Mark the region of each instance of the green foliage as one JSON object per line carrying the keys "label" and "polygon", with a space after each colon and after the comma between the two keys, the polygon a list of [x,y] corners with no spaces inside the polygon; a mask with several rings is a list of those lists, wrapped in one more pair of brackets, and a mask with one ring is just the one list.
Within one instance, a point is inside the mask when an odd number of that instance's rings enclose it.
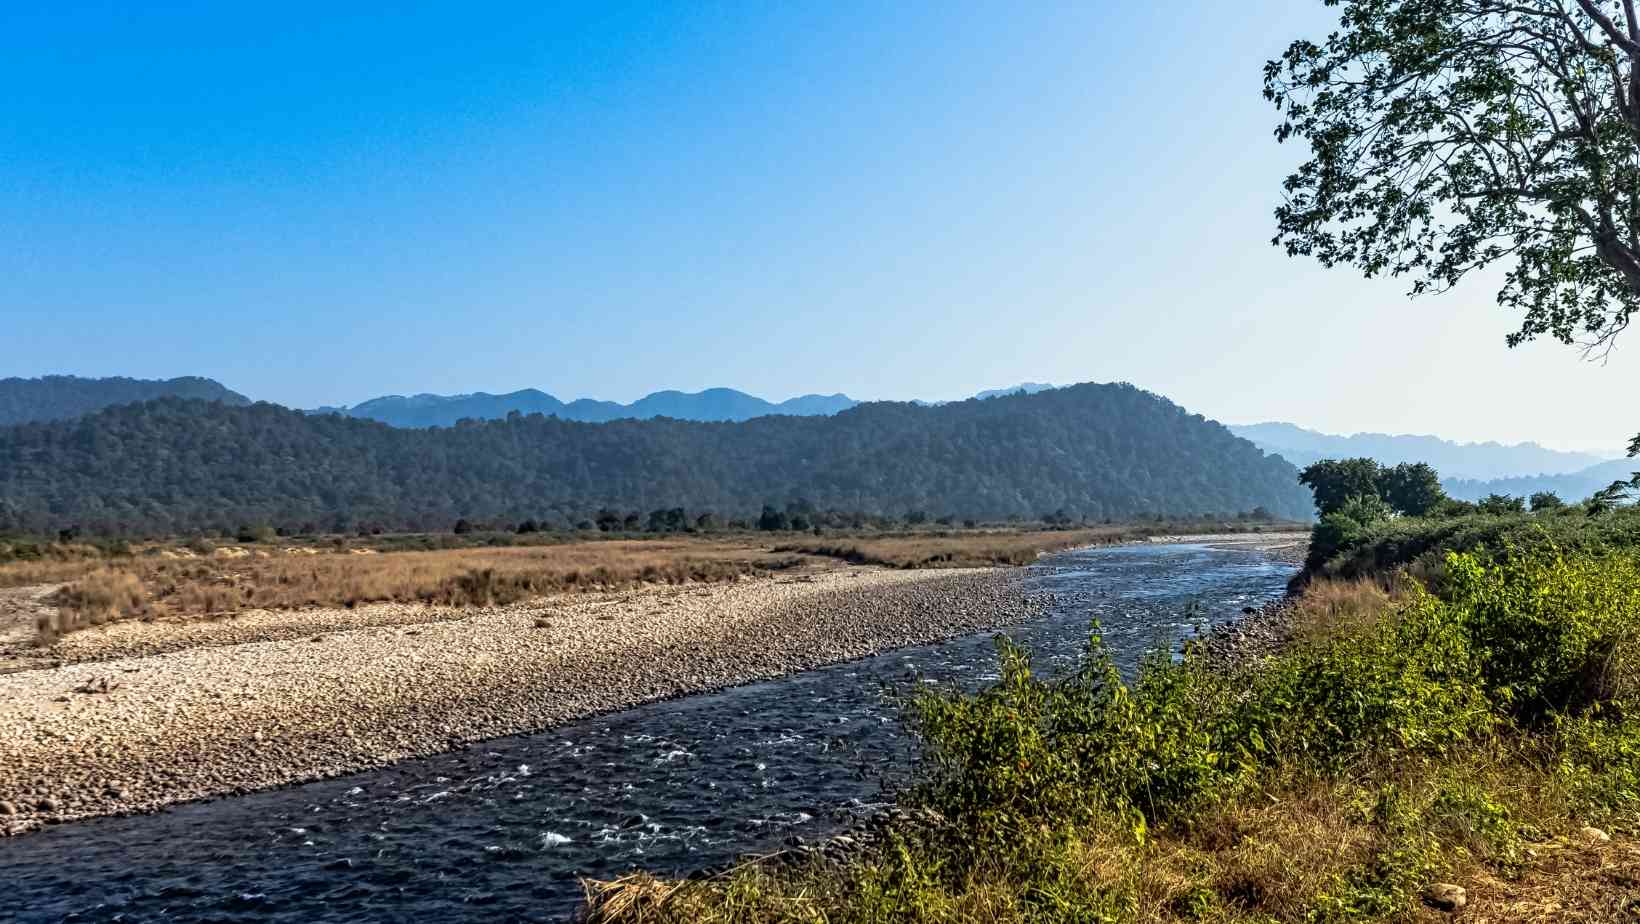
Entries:
{"label": "green foliage", "polygon": [[1347,529],[1330,528],[1326,519],[1314,530],[1307,574],[1350,578],[1389,572],[1410,564],[1431,573],[1441,570],[1448,552],[1468,552],[1483,560],[1491,560],[1511,549],[1524,554],[1554,548],[1568,555],[1640,549],[1640,509],[1622,508],[1600,517],[1586,517],[1569,507],[1564,515],[1529,515],[1522,513],[1491,515],[1473,513],[1423,518],[1404,517],[1367,525],[1353,525]]}
{"label": "green foliage", "polygon": [[1552,551],[1538,554],[1509,556],[1497,564],[1486,564],[1470,555],[1448,554],[1443,591],[1452,606],[1463,610],[1475,648],[1482,653],[1481,669],[1490,697],[1516,714],[1532,720],[1551,714],[1571,714],[1614,701],[1634,693],[1634,678],[1626,673],[1629,666],[1640,665],[1635,650],[1635,634],[1640,631],[1640,571],[1631,555],[1606,555],[1569,558]]}
{"label": "green foliage", "polygon": [[1479,513],[1489,515],[1505,515],[1524,512],[1526,508],[1524,498],[1494,493],[1488,495],[1476,503],[1476,508]]}
{"label": "green foliage", "polygon": [[1311,489],[1318,513],[1322,516],[1338,511],[1352,498],[1379,495],[1381,470],[1377,462],[1369,458],[1357,458],[1339,461],[1323,460],[1309,465],[1300,472],[1298,481]]}
{"label": "green foliage", "polygon": [[1426,594],[1407,606],[1395,621],[1329,645],[1291,651],[1256,669],[1234,677],[1191,656],[1176,662],[1164,650],[1147,659],[1135,683],[1124,683],[1097,636],[1081,669],[1060,679],[1034,677],[1026,653],[1004,638],[999,640],[1002,680],[977,695],[926,694],[915,702],[915,725],[927,746],[929,776],[919,795],[932,807],[978,831],[1010,831],[1046,819],[1123,818],[1139,838],[1147,828],[1235,796],[1259,769],[1282,765],[1336,770],[1369,754],[1439,754],[1491,727],[1493,720],[1461,612]]}
{"label": "green foliage", "polygon": [[1298,481],[1311,489],[1318,512],[1324,518],[1330,514],[1341,513],[1357,523],[1372,523],[1395,514],[1421,517],[1439,508],[1447,501],[1436,470],[1425,463],[1402,463],[1386,470],[1370,457],[1341,460],[1324,460],[1314,463],[1302,470]]}
{"label": "green foliage", "polygon": [[1557,782],[1566,788],[1576,809],[1595,818],[1612,817],[1628,820],[1640,817],[1640,714],[1620,715],[1585,713],[1573,716],[1555,715],[1553,733],[1547,750]]}
{"label": "green foliage", "polygon": [[1565,502],[1555,493],[1551,491],[1544,491],[1531,494],[1529,500],[1529,509],[1534,513],[1538,513],[1563,510],[1566,506]]}
{"label": "green foliage", "polygon": [[1351,497],[1338,508],[1336,515],[1353,521],[1364,526],[1368,526],[1391,518],[1394,512],[1389,504],[1378,495],[1370,494]]}
{"label": "green foliage", "polygon": [[1410,275],[1413,293],[1446,291],[1471,273],[1504,264],[1499,302],[1524,313],[1513,344],[1547,333],[1563,341],[1610,345],[1640,305],[1640,167],[1634,153],[1640,129],[1640,101],[1634,98],[1639,47],[1610,3],[1521,0],[1508,4],[1487,0],[1341,0],[1341,25],[1321,42],[1297,40],[1265,68],[1265,94],[1280,111],[1277,139],[1306,141],[1309,157],[1286,181],[1276,240],[1291,255],[1312,255],[1326,265],[1350,264],[1368,275]]}
{"label": "green foliage", "polygon": [[[242,523],[269,523],[303,533],[351,531],[362,522],[393,531],[445,530],[460,517],[476,523],[515,523],[525,517],[625,528],[625,513],[677,507],[751,519],[768,500],[808,497],[806,508],[785,511],[822,526],[821,511],[855,511],[870,516],[929,510],[990,521],[1062,510],[1072,520],[1160,515],[1178,517],[1262,507],[1278,515],[1307,520],[1309,506],[1291,468],[1212,422],[1129,385],[1084,385],[1035,394],[927,407],[881,402],[829,417],[769,416],[732,424],[661,419],[588,424],[529,414],[441,429],[402,429],[337,415],[307,415],[265,404],[243,407],[170,399],[111,408],[76,420],[0,428],[0,530],[45,536],[76,525],[90,534],[229,532]],[[621,513],[615,522],[597,517],[600,508]]]}
{"label": "green foliage", "polygon": [[1437,509],[1446,498],[1437,471],[1427,463],[1401,463],[1382,472],[1379,483],[1380,495],[1395,512],[1408,516],[1424,516]]}

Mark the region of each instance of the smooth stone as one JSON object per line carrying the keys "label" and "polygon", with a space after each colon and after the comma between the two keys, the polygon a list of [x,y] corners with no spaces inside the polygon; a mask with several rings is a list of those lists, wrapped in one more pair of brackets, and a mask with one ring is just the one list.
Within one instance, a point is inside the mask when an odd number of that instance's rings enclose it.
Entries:
{"label": "smooth stone", "polygon": [[1454,912],[1467,906],[1467,892],[1465,888],[1452,883],[1436,883],[1431,886],[1426,894],[1426,900],[1432,906],[1443,911]]}

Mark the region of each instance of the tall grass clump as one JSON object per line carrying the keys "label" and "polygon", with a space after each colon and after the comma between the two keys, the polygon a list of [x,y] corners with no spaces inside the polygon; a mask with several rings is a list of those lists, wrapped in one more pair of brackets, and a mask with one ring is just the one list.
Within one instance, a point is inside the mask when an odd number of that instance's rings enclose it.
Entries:
{"label": "tall grass clump", "polygon": [[1481,918],[1533,920],[1514,898],[1486,910],[1488,882],[1551,896],[1567,920],[1579,909],[1609,909],[1623,880],[1597,857],[1574,868],[1571,849],[1529,847],[1598,823],[1620,833],[1640,831],[1640,656],[1631,640],[1640,615],[1640,568],[1631,556],[1541,550],[1496,558],[1449,552],[1435,586],[1403,581],[1390,593],[1358,582],[1336,592],[1349,613],[1270,657],[1230,663],[1193,648],[1152,653],[1131,680],[1119,673],[1096,631],[1081,667],[1051,678],[1033,672],[1028,651],[999,638],[1000,680],[975,693],[952,689],[918,693],[909,703],[910,722],[925,756],[906,800],[933,820],[893,829],[873,846],[838,859],[750,864],[709,880],[666,883],[643,876],[592,891],[586,916],[590,921],[1315,922],[1414,919],[1438,880],[1470,882]]}
{"label": "tall grass clump", "polygon": [[141,582],[130,572],[106,568],[94,572],[67,586],[55,594],[56,611],[40,615],[36,634],[42,641],[49,642],[70,631],[115,620],[141,615],[147,611],[148,605]]}

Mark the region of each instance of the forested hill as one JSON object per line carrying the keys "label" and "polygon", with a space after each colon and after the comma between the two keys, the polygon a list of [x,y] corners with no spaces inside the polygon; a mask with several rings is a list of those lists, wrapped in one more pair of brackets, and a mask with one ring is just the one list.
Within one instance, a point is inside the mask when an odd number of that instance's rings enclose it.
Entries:
{"label": "forested hill", "polygon": [[115,405],[172,397],[217,401],[238,405],[249,405],[249,399],[226,388],[214,380],[197,377],[182,377],[165,380],[143,380],[121,377],[101,378],[56,375],[33,379],[13,378],[0,379],[0,426],[27,422],[71,419]]}
{"label": "forested hill", "polygon": [[457,517],[579,522],[601,508],[636,512],[668,507],[735,517],[802,498],[820,509],[991,518],[1059,511],[1092,518],[1239,512],[1261,507],[1283,517],[1308,518],[1312,506],[1292,467],[1218,425],[1131,385],[1089,385],[926,408],[904,403],[867,403],[831,417],[764,417],[734,424],[663,419],[589,424],[530,414],[442,429],[409,430],[337,415],[309,415],[265,403],[246,407],[169,399],[110,409],[81,419],[0,428],[0,530],[43,531],[77,526],[96,532],[148,533],[265,523],[293,527],[447,528]]}

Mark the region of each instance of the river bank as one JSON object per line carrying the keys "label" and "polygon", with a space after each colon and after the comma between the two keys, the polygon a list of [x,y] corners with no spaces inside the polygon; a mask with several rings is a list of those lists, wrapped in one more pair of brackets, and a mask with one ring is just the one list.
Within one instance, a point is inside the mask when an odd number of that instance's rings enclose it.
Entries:
{"label": "river bank", "polygon": [[650,588],[621,593],[562,595],[501,607],[468,609],[386,604],[351,609],[253,613],[229,621],[191,624],[122,623],[70,636],[81,660],[0,677],[0,832],[17,835],[51,823],[155,810],[170,805],[327,778],[647,702],[730,686],[1027,620],[1038,607],[1018,591],[1016,573],[984,569],[904,571],[841,567],[817,573],[720,585]]}
{"label": "river bank", "polygon": [[[800,843],[819,843],[881,813],[900,798],[917,762],[917,741],[903,722],[905,695],[934,683],[976,689],[997,679],[995,633],[981,630],[713,692],[672,698],[336,778],[178,806],[159,812],[57,825],[0,844],[20,922],[115,921],[464,920],[479,908],[495,920],[568,920],[583,898],[582,880],[619,878],[637,868],[683,876]],[[1282,594],[1292,569],[1251,551],[1223,551],[1204,544],[1162,545],[1139,543],[1050,556],[1033,567],[1009,570],[1010,593],[1029,596],[1044,609],[1003,630],[1048,674],[1075,668],[1086,650],[1089,619],[1098,618],[1121,670],[1130,674],[1152,645],[1188,638],[1198,626],[1219,624]]]}

